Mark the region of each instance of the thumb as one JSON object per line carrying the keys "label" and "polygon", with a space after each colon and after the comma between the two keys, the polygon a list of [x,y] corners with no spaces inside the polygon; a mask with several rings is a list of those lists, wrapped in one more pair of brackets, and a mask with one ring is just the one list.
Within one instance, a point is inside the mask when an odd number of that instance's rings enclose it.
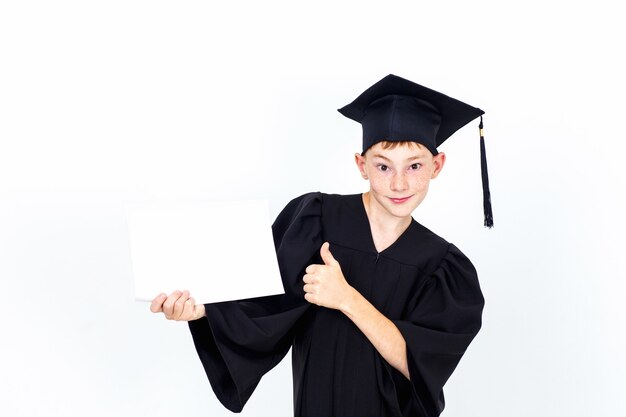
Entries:
{"label": "thumb", "polygon": [[336,261],[329,249],[329,242],[324,242],[321,248],[320,253],[321,257],[325,264],[326,265],[338,265],[338,261]]}

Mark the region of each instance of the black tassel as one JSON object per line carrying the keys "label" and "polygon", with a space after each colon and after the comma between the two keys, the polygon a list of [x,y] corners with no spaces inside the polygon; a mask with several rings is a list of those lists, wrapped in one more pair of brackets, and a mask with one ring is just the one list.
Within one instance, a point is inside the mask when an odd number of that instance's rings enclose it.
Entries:
{"label": "black tassel", "polygon": [[484,226],[489,228],[493,228],[493,216],[492,212],[489,185],[487,166],[486,154],[483,131],[483,123],[482,116],[480,116],[480,122],[479,126],[480,138],[481,162],[482,181],[483,191],[484,220]]}

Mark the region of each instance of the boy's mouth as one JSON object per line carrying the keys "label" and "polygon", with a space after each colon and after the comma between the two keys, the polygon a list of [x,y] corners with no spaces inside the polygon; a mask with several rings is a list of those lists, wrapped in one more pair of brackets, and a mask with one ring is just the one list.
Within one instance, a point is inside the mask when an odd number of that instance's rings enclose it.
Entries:
{"label": "boy's mouth", "polygon": [[408,200],[408,199],[412,197],[413,196],[407,196],[409,197],[397,198],[390,198],[391,201],[397,204],[403,203],[404,202]]}

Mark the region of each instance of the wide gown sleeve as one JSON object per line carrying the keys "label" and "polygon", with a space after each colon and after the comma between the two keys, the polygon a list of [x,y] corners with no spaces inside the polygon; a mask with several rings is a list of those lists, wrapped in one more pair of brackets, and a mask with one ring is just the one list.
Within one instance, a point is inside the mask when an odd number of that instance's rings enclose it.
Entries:
{"label": "wide gown sleeve", "polygon": [[435,417],[440,415],[445,406],[443,387],[457,366],[461,358],[481,327],[484,302],[476,271],[469,259],[454,244],[449,244],[448,251],[435,271],[429,276],[416,296],[405,320],[393,320],[406,341],[406,351],[410,382],[395,368],[389,367],[399,393],[404,393],[405,399],[399,398],[401,409],[416,408],[419,413],[425,417]]}
{"label": "wide gown sleeve", "polygon": [[[263,376],[283,359],[291,345],[297,322],[311,306],[304,298],[302,278],[306,267],[314,260],[322,244],[321,213],[322,198],[320,192],[311,192],[295,198],[289,202],[278,216],[272,226],[274,241],[285,294],[275,295],[235,301],[205,304],[206,317],[188,323],[195,347],[214,392],[222,404],[232,412],[240,412]],[[241,264],[232,267],[246,266],[244,258]]]}

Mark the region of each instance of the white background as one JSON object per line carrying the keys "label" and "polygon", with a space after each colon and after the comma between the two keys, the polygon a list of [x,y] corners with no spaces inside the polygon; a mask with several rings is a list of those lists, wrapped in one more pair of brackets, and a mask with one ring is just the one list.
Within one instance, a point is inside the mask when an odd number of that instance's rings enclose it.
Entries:
{"label": "white background", "polygon": [[[470,124],[439,148],[448,155],[447,164],[413,217],[460,247],[477,266],[486,300],[483,327],[446,386],[446,416],[614,416],[626,414],[625,274],[622,262],[626,248],[624,140],[624,25],[615,2],[539,1],[337,2],[61,1],[4,1],[0,6],[0,251],[1,309],[0,402],[3,416],[210,416],[232,415],[217,402],[197,357],[186,324],[169,322],[134,300],[122,203],[126,199],[198,199],[216,197],[270,197],[274,217],[292,197],[310,191],[353,193],[368,190],[352,160],[361,145],[360,126],[335,111],[385,75],[395,73],[486,110],[485,128],[495,227],[483,228],[477,121]],[[264,378],[241,415],[289,416],[293,411],[289,357]]]}

